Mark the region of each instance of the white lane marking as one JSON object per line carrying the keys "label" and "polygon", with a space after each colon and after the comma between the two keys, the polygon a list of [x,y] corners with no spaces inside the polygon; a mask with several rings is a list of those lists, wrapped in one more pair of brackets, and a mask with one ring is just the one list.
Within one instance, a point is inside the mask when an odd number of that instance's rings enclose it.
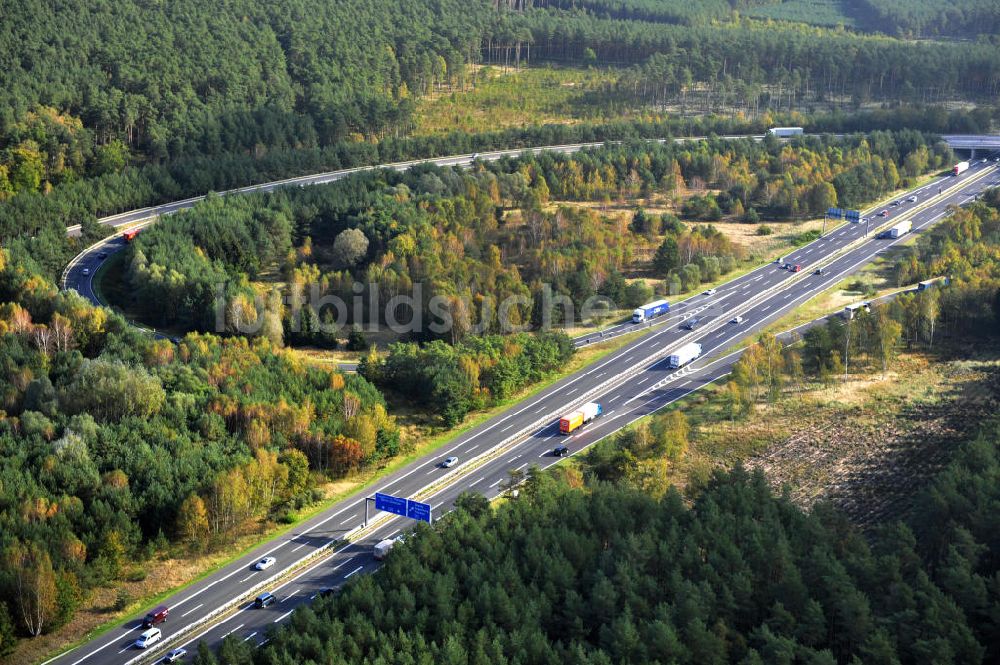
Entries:
{"label": "white lane marking", "polygon": [[479,444],[477,444],[467,449],[467,452],[470,452],[474,450],[479,447]]}
{"label": "white lane marking", "polygon": [[428,475],[435,472],[437,470],[437,466],[436,465],[430,469],[425,475]]}
{"label": "white lane marking", "polygon": [[[204,587],[195,591],[177,602],[172,606],[175,608],[188,601],[217,584],[228,579],[238,573],[240,569],[237,569],[221,578],[210,583]],[[301,535],[317,528],[347,510],[355,506],[349,505],[314,524],[300,534]],[[114,643],[114,641],[105,644],[93,650],[70,665],[79,665],[83,660],[95,654]],[[392,484],[401,481],[416,471],[420,467],[415,467],[414,469],[400,477],[391,480]],[[283,544],[271,549],[267,554],[273,553],[283,545]],[[605,364],[609,363],[615,360],[620,356],[609,359]],[[467,442],[478,435],[474,435],[462,443]],[[754,270],[760,270],[769,266],[765,265]],[[942,213],[930,221],[935,220],[945,213]],[[318,180],[318,182],[329,180],[330,179]],[[361,505],[360,501],[353,505]],[[870,259],[873,254],[864,260]],[[678,302],[678,307],[682,304]],[[163,208],[161,212],[167,209]],[[382,491],[388,491],[387,488]]]}
{"label": "white lane marking", "polygon": [[489,488],[492,488],[500,484],[503,480],[502,478],[500,479],[499,479],[490,485],[489,484]]}
{"label": "white lane marking", "polygon": [[253,577],[254,573],[250,573],[252,574],[248,576],[240,581],[241,584],[245,582]]}
{"label": "white lane marking", "polygon": [[357,515],[351,515],[346,519],[342,522],[340,524],[341,526],[345,525],[350,522],[357,519]]}
{"label": "white lane marking", "polygon": [[506,431],[510,429],[513,425],[511,424],[506,427],[501,429],[500,431],[501,433]]}
{"label": "white lane marking", "polygon": [[294,611],[295,610],[290,610],[290,611],[284,614],[273,620],[273,623],[277,623],[283,620],[291,615]]}
{"label": "white lane marking", "polygon": [[571,395],[576,392],[579,389],[575,388],[565,393],[567,396]]}
{"label": "white lane marking", "polygon": [[306,545],[306,543],[302,543],[290,551],[294,553]]}
{"label": "white lane marking", "polygon": [[769,308],[770,310],[770,305],[766,305],[765,307],[764,305],[761,309],[762,312],[767,311]]}
{"label": "white lane marking", "polygon": [[647,381],[652,377],[649,377],[647,376],[637,383],[636,385],[641,385]]}
{"label": "white lane marking", "polygon": [[254,631],[244,638],[244,642],[248,641],[257,635],[257,631]]}
{"label": "white lane marking", "polygon": [[432,510],[436,510],[442,506],[444,502],[440,502],[437,504],[432,506]]}
{"label": "white lane marking", "polygon": [[485,476],[481,477],[472,483],[471,482],[470,487],[474,486],[475,485],[484,480],[485,480]]}
{"label": "white lane marking", "polygon": [[336,566],[331,569],[331,571],[335,571],[347,563],[352,561],[357,557],[353,557],[351,558],[346,560],[342,562]]}
{"label": "white lane marking", "polygon": [[349,578],[353,575],[360,571],[364,568],[363,564],[362,566],[359,566],[351,572],[344,575],[344,579],[348,579]]}
{"label": "white lane marking", "polygon": [[200,608],[204,605],[204,603],[200,603],[200,604],[189,610],[183,614],[182,613],[181,618],[183,618]]}
{"label": "white lane marking", "polygon": [[515,471],[518,471],[525,468],[527,465],[527,463],[525,463],[515,469]]}
{"label": "white lane marking", "polygon": [[298,593],[301,589],[297,588],[286,596],[280,601],[278,602],[285,602],[283,601],[291,598]]}
{"label": "white lane marking", "polygon": [[244,626],[246,624],[240,624],[240,625],[234,628],[228,632],[223,635],[222,638],[223,639]]}
{"label": "white lane marking", "polygon": [[682,383],[680,384],[676,387],[681,388],[691,383],[691,380],[689,380]]}

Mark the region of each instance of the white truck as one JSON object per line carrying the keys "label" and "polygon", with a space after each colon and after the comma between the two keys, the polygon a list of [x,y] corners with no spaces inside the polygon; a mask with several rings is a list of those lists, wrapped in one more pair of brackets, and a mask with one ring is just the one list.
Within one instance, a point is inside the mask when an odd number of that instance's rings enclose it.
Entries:
{"label": "white truck", "polygon": [[768,134],[770,134],[780,138],[785,138],[803,135],[804,131],[802,127],[773,127],[768,130]]}
{"label": "white truck", "polygon": [[895,239],[900,237],[910,232],[912,228],[912,221],[906,220],[898,223],[887,230],[888,238]]}
{"label": "white truck", "polygon": [[375,559],[379,561],[384,560],[397,541],[394,539],[385,539],[376,544],[373,549],[373,555]]}
{"label": "white truck", "polygon": [[966,171],[970,168],[970,163],[967,161],[962,161],[955,165],[952,171],[953,175],[957,176]]}
{"label": "white truck", "polygon": [[702,346],[694,342],[689,342],[678,349],[666,359],[669,368],[674,369],[680,368],[698,358],[702,352]]}

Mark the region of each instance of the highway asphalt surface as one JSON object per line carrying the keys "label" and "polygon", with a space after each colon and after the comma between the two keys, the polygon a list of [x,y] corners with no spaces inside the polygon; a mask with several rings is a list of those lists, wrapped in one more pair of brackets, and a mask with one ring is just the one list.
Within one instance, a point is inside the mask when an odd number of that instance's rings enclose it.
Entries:
{"label": "highway asphalt surface", "polygon": [[[342,501],[167,600],[171,618],[161,626],[165,640],[182,630],[184,635],[166,646],[192,646],[201,638],[214,647],[226,634],[262,645],[268,629],[285,621],[296,606],[311,599],[320,589],[340,586],[354,576],[377,567],[371,553],[373,544],[412,526],[401,517],[378,515],[383,522],[357,536],[357,540],[305,566],[295,566],[304,556],[358,529],[364,517],[365,497],[379,491],[431,502],[436,518],[445,513],[460,493],[471,490],[492,498],[500,494],[511,470],[525,471],[532,466],[547,467],[560,461],[551,450],[561,443],[575,454],[616,430],[726,375],[740,353],[719,354],[846,277],[899,241],[877,239],[873,233],[851,250],[843,251],[846,245],[865,238],[866,225],[843,223],[819,239],[792,252],[784,261],[803,266],[797,274],[774,264],[765,265],[720,286],[713,295],[700,294],[672,304],[671,312],[649,324],[621,326],[615,333],[645,329],[646,333],[577,373],[562,380],[457,438],[455,442],[379,481],[373,488]],[[944,217],[947,206],[965,203],[987,186],[997,184],[996,164],[977,164],[961,177],[943,177],[914,191],[919,202],[894,208],[887,219],[875,218],[878,224],[911,218],[916,233]],[[61,665],[122,664],[142,653],[131,646],[140,631],[138,617],[51,661]],[[279,600],[266,609],[254,609],[248,599],[233,612],[191,631],[191,627],[223,605],[240,598],[277,572],[294,568],[294,574],[267,587]],[[569,437],[557,434],[558,415],[586,401],[600,401],[605,414]],[[689,339],[703,344],[703,357],[680,370],[670,370],[661,356]],[[266,572],[253,571],[252,564],[264,556],[276,556],[277,564]],[[941,198],[915,214],[908,212],[936,195],[939,187],[945,188]],[[450,454],[460,458],[458,467],[442,469],[438,463]],[[703,319],[693,332],[683,329],[682,322],[693,315]],[[728,322],[737,312],[744,318],[740,324]],[[822,275],[813,274],[819,265],[825,269]]]}

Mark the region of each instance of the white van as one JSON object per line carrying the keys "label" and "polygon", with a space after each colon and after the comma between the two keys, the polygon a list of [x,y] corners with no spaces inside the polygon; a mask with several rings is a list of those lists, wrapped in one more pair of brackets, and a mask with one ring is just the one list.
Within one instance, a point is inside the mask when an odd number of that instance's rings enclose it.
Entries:
{"label": "white van", "polygon": [[135,642],[135,646],[138,648],[145,649],[159,641],[161,637],[161,629],[153,627],[146,630],[141,633],[139,638]]}

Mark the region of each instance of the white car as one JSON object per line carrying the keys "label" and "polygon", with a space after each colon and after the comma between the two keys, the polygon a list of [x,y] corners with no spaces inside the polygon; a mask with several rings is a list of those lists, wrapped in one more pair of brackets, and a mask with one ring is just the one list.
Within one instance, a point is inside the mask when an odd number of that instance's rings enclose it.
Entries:
{"label": "white car", "polygon": [[730,323],[733,324],[740,324],[743,322],[744,318],[741,316],[737,316],[731,320]]}
{"label": "white car", "polygon": [[717,289],[713,288],[711,288],[704,291],[704,295],[713,295],[716,293]]}
{"label": "white car", "polygon": [[907,201],[912,203],[917,201],[918,200],[916,196],[914,195],[910,195],[912,196],[908,197]]}
{"label": "white car", "polygon": [[459,461],[457,457],[452,456],[445,459],[441,464],[442,468],[451,468],[455,466]]}
{"label": "white car", "polygon": [[82,274],[86,276],[90,275],[91,272],[89,268],[85,268],[82,270]]}
{"label": "white car", "polygon": [[255,564],[254,567],[257,570],[262,571],[267,569],[273,566],[276,562],[276,557],[264,557]]}
{"label": "white car", "polygon": [[173,663],[182,660],[186,654],[186,649],[182,648],[176,648],[167,653],[162,662],[169,663]]}
{"label": "white car", "polygon": [[160,640],[161,636],[161,631],[157,628],[149,628],[140,634],[139,638],[134,643],[137,648],[144,649],[149,647]]}

